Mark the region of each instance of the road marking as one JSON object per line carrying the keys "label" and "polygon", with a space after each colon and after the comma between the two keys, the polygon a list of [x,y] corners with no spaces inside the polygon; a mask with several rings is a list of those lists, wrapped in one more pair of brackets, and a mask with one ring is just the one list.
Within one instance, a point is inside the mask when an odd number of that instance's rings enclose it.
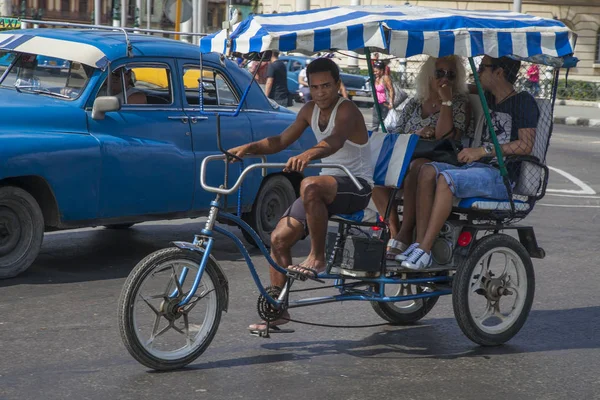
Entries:
{"label": "road marking", "polygon": [[547,192],[576,194],[581,195],[593,195],[597,194],[592,188],[579,179],[568,173],[567,172],[554,167],[548,166],[549,169],[563,176],[572,182],[580,188],[580,190],[560,189],[546,189]]}
{"label": "road marking", "polygon": [[542,206],[553,207],[572,208],[600,208],[600,205],[571,205],[555,204],[551,204],[539,203],[536,205]]}
{"label": "road marking", "polygon": [[600,196],[586,196],[578,195],[560,194],[552,193],[548,193],[546,194],[550,196],[561,197],[577,198],[582,199],[600,199]]}

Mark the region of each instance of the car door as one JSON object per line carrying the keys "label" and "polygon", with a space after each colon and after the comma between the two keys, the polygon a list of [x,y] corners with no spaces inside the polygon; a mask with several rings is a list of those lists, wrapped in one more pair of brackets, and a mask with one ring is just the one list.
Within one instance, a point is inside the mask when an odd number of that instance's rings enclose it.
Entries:
{"label": "car door", "polygon": [[[204,109],[212,115],[204,115],[200,113],[199,102],[199,87],[200,67],[195,61],[180,62],[182,93],[186,93],[182,99],[185,109],[191,123],[192,141],[198,175],[193,204],[193,210],[209,209],[210,201],[214,199],[214,194],[209,193],[202,189],[199,183],[199,177],[201,162],[207,155],[222,154],[217,145],[217,128],[215,112],[223,112],[230,113],[236,110],[241,95],[224,69],[214,65],[203,65]],[[245,112],[241,112],[237,117],[220,116],[221,136],[222,147],[226,150],[252,141],[252,129]],[[223,183],[224,173],[224,163],[220,162],[209,163],[206,175],[208,184],[217,187]],[[229,168],[228,188],[232,186],[240,175],[240,164],[231,164]],[[251,186],[256,188],[260,183],[260,173],[256,172],[250,175],[244,183],[244,188]],[[237,194],[227,197],[228,208],[233,211],[237,202]],[[244,195],[241,202],[245,205],[252,204],[253,198]]]}
{"label": "car door", "polygon": [[[195,163],[189,121],[183,110],[177,87],[173,83],[178,81],[175,64],[170,60],[157,60],[133,61],[114,67],[113,94],[118,93],[123,102],[121,110],[106,113],[103,120],[94,120],[88,110],[89,131],[101,141],[102,165],[100,173],[100,218],[109,218],[155,214],[175,215],[189,211],[192,203],[195,174]],[[98,93],[102,95],[106,93],[106,80]],[[136,99],[137,104],[131,104],[132,99]]]}

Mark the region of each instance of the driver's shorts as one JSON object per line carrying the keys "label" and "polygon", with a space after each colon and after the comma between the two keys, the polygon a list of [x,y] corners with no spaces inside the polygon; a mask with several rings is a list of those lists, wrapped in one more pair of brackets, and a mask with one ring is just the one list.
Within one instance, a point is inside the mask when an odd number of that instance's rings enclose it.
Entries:
{"label": "driver's shorts", "polygon": [[[334,201],[327,206],[329,217],[338,214],[351,214],[363,210],[368,206],[372,192],[372,188],[366,180],[362,178],[357,178],[363,188],[360,192],[348,176],[332,176],[337,181],[338,189]],[[281,218],[291,217],[303,224],[305,232],[304,238],[309,234],[305,210],[302,198],[298,198],[284,213]]]}

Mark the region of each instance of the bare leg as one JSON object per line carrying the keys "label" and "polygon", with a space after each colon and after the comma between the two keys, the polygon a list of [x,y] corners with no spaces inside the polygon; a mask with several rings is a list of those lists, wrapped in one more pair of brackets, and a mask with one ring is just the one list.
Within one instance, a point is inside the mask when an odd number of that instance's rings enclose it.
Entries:
{"label": "bare leg", "polygon": [[421,243],[423,239],[428,226],[433,205],[436,186],[436,171],[434,167],[429,165],[423,165],[421,168],[418,179],[416,205],[416,225],[417,231],[416,238],[416,242]]}
{"label": "bare leg", "polygon": [[[372,199],[380,215],[384,217],[390,197],[392,190],[385,187],[376,186],[373,190],[372,195]],[[394,237],[398,234],[400,227],[400,223],[397,211],[397,205],[395,201],[392,206],[392,210],[389,217],[389,221],[390,236]]]}
{"label": "bare leg", "polygon": [[[285,268],[292,263],[291,248],[304,236],[304,227],[303,223],[291,217],[281,219],[274,230],[271,235],[271,256],[278,265]],[[279,272],[273,268],[270,268],[270,278],[272,286],[277,286],[281,288],[285,285],[286,279],[286,275]]]}
{"label": "bare leg", "polygon": [[398,240],[407,245],[411,244],[413,241],[413,235],[416,222],[417,196],[417,185],[419,178],[419,174],[421,167],[426,163],[431,161],[427,159],[418,159],[411,162],[410,168],[404,183],[403,206],[403,221],[398,234],[393,236]]}
{"label": "bare leg", "polygon": [[[302,222],[290,217],[286,217],[281,219],[274,230],[271,235],[271,256],[276,263],[284,268],[292,262],[291,247],[301,239],[304,234],[304,226]],[[271,285],[283,288],[287,280],[286,275],[279,272],[273,268],[269,268]],[[289,313],[285,311],[282,319],[272,322],[271,325],[282,325],[288,322],[289,317]],[[264,321],[260,323],[250,325],[249,329],[253,331],[266,329],[266,324]]]}
{"label": "bare leg", "polygon": [[452,209],[453,194],[445,178],[441,174],[438,179],[433,206],[426,231],[422,240],[420,243],[419,247],[426,252],[430,253],[433,243],[450,214]]}
{"label": "bare leg", "polygon": [[303,267],[310,268],[318,272],[322,271],[326,268],[325,253],[325,242],[327,230],[328,216],[327,205],[333,202],[337,193],[337,181],[331,176],[308,177],[302,181],[300,192],[301,197],[303,201],[306,214],[311,243],[311,250],[309,255],[301,264]]}

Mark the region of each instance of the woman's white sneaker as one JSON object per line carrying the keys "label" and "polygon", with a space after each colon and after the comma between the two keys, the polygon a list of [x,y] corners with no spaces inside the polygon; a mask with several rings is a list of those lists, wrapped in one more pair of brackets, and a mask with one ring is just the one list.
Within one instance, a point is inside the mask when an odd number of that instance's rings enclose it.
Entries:
{"label": "woman's white sneaker", "polygon": [[406,260],[401,263],[401,267],[413,270],[420,270],[425,269],[431,266],[432,262],[431,255],[420,248],[416,248],[410,255]]}
{"label": "woman's white sneaker", "polygon": [[414,250],[418,248],[419,244],[420,243],[413,243],[403,252],[395,257],[395,262],[396,260],[399,264],[400,263],[408,259]]}

